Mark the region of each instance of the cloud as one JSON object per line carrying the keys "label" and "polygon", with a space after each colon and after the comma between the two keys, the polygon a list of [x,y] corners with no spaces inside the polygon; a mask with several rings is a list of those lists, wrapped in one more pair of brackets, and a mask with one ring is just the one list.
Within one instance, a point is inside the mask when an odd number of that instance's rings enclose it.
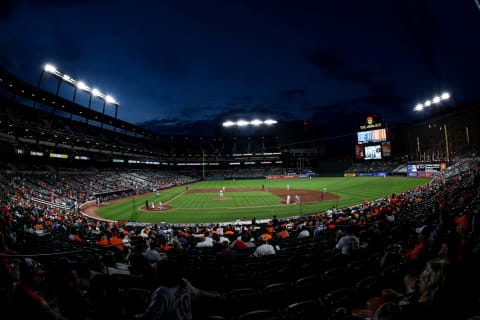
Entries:
{"label": "cloud", "polygon": [[138,123],[138,125],[161,134],[170,134],[193,135],[198,136],[213,135],[215,128],[219,126],[225,120],[251,119],[258,118],[263,119],[272,118],[279,121],[289,121],[298,120],[298,116],[294,113],[287,110],[286,106],[275,104],[256,103],[251,105],[243,107],[234,106],[225,108],[220,111],[215,106],[203,107],[193,107],[191,106],[182,108],[180,112],[180,118],[161,118]]}
{"label": "cloud", "polygon": [[368,70],[348,64],[345,60],[340,57],[339,54],[323,50],[316,50],[306,54],[305,58],[327,77],[343,81],[352,82],[350,83],[368,84],[375,80],[376,75],[372,72]]}
{"label": "cloud", "polygon": [[306,95],[307,91],[303,89],[294,89],[292,90],[285,90],[281,91],[279,95],[280,95],[281,99],[291,102],[296,99],[300,97],[302,97]]}
{"label": "cloud", "polygon": [[398,18],[411,43],[409,53],[417,59],[424,67],[427,72],[438,78],[440,77],[440,69],[436,62],[439,54],[446,54],[451,57],[453,56],[451,48],[448,46],[444,32],[443,25],[435,14],[435,8],[430,5],[427,1],[393,1],[394,8],[394,12]]}
{"label": "cloud", "polygon": [[204,119],[200,120],[188,121],[178,118],[170,118],[166,119],[162,119],[152,120],[144,122],[138,123],[138,125],[158,133],[168,135],[170,134],[175,135],[188,135],[205,136],[209,136],[213,135],[214,128],[217,124],[212,120],[206,120]]}

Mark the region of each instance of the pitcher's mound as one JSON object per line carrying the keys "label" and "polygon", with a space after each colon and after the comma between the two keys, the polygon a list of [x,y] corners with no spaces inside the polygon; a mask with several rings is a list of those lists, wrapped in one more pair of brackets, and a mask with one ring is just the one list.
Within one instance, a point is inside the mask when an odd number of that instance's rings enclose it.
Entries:
{"label": "pitcher's mound", "polygon": [[230,200],[233,198],[231,197],[222,197],[224,198],[220,197],[215,197],[211,199],[214,200]]}

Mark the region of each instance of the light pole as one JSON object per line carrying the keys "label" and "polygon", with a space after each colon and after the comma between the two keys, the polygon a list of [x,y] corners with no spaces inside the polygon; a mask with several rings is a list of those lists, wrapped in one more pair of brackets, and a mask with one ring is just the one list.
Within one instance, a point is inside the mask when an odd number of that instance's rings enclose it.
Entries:
{"label": "light pole", "polygon": [[[74,93],[72,101],[74,103],[76,102],[77,94],[78,90],[86,92],[90,94],[88,106],[88,109],[91,109],[91,105],[93,97],[98,97],[104,100],[102,114],[105,114],[106,103],[109,103],[115,105],[115,119],[117,119],[118,113],[118,108],[119,104],[112,96],[101,93],[98,89],[89,87],[82,81],[76,80],[65,74],[63,74],[56,69],[56,67],[50,64],[46,64],[41,72],[40,77],[38,84],[39,89],[43,78],[45,73],[51,74],[52,76],[56,77],[59,81],[56,92],[56,96],[58,96],[62,81],[74,86]],[[70,119],[74,118],[72,112]],[[36,105],[36,101],[34,107],[34,109]],[[88,118],[87,123],[88,125]],[[103,121],[102,126],[103,128]]]}
{"label": "light pole", "polygon": [[444,132],[446,148],[446,158],[448,164],[449,161],[449,155],[448,140],[447,127],[445,123],[444,125]]}
{"label": "light pole", "polygon": [[[447,92],[445,92],[439,96],[435,96],[432,100],[427,100],[423,103],[418,103],[413,110],[419,112],[436,104],[439,104],[448,100],[451,98],[451,94]],[[443,125],[445,142],[446,154],[446,159],[448,163],[449,161],[449,152],[447,127],[446,124]],[[417,137],[417,146],[419,152],[419,137]]]}

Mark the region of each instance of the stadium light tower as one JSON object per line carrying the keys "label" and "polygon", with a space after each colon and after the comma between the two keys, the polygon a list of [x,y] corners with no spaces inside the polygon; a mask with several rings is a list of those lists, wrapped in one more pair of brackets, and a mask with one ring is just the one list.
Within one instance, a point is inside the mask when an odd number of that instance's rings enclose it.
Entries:
{"label": "stadium light tower", "polygon": [[245,127],[251,125],[256,127],[264,124],[269,126],[278,123],[278,121],[270,119],[263,121],[259,119],[255,119],[250,121],[245,120],[231,121],[226,121],[222,123],[223,127],[230,127],[234,126],[241,127]]}
{"label": "stadium light tower", "polygon": [[268,119],[263,122],[267,125],[271,125],[279,123],[278,122],[278,121],[270,119]]}
{"label": "stadium light tower", "polygon": [[[436,96],[431,99],[432,100],[428,100],[423,104],[418,103],[413,110],[419,112],[424,110],[426,108],[424,107],[429,107],[433,104],[438,104],[451,98],[451,94],[447,92],[443,92],[440,96]],[[447,127],[445,123],[443,126],[444,137],[445,139],[446,155],[446,159],[448,163],[449,160],[449,153],[448,140]]]}
{"label": "stadium light tower", "polygon": [[451,98],[451,94],[447,92],[445,92],[439,96],[436,96],[431,99],[432,100],[427,100],[422,104],[423,103],[419,103],[415,106],[414,111],[422,111],[427,107],[429,107],[433,105],[434,104],[438,104]]}
{"label": "stadium light tower", "polygon": [[[40,77],[37,88],[40,89],[41,83],[45,73],[49,74],[56,78],[59,82],[57,87],[56,96],[58,96],[60,88],[62,81],[74,87],[74,94],[72,102],[75,103],[77,91],[80,90],[86,92],[90,95],[89,100],[88,108],[91,109],[91,103],[93,97],[98,97],[104,101],[103,105],[103,109],[102,113],[105,114],[105,108],[107,103],[115,105],[115,117],[117,120],[119,102],[115,100],[112,96],[104,94],[96,88],[90,88],[85,82],[76,80],[72,78],[66,74],[62,74],[54,65],[50,64],[45,64],[40,75]],[[73,117],[73,114],[70,116]],[[34,108],[36,104],[35,102]]]}

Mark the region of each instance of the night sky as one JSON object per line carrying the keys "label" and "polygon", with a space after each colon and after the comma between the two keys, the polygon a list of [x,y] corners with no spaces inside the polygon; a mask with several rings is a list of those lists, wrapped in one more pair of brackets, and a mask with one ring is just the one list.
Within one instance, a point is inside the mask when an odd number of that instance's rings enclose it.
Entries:
{"label": "night sky", "polygon": [[[353,132],[366,115],[376,112],[392,123],[412,121],[420,116],[411,111],[415,105],[444,91],[456,94],[452,106],[479,97],[480,12],[473,0],[447,1],[298,1],[126,1],[1,0],[0,5],[0,65],[25,80],[36,85],[43,65],[48,62],[56,66],[58,70],[112,95],[120,102],[119,118],[165,133],[212,135],[213,126],[225,120],[250,119],[271,117],[280,121],[305,120],[312,125],[321,124],[331,129],[330,133]],[[53,91],[55,80],[46,78],[41,87]],[[71,99],[74,90],[65,87],[60,94]],[[81,103],[88,101],[85,93],[79,97]]]}

